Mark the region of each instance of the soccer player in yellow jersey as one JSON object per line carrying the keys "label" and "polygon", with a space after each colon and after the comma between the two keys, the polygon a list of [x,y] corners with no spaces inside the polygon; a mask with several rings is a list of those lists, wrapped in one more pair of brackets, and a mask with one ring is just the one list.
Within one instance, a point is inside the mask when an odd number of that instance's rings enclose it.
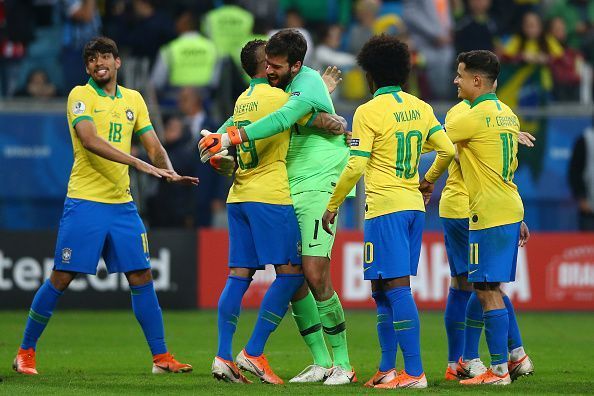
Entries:
{"label": "soccer player in yellow jersey", "polygon": [[[89,78],[87,85],[75,87],[68,96],[67,115],[74,152],[74,160],[56,245],[53,271],[35,295],[29,314],[22,343],[13,364],[15,371],[25,374],[37,374],[35,359],[36,343],[46,326],[61,295],[78,273],[95,274],[99,258],[103,256],[109,273],[124,272],[130,285],[133,311],[142,328],[153,357],[153,373],[192,371],[192,365],[179,363],[168,351],[165,343],[162,315],[152,281],[147,234],[130,194],[128,168],[132,166],[142,172],[176,183],[195,185],[199,183],[196,178],[178,175],[174,170],[152,127],[146,105],[140,94],[117,84],[117,71],[121,65],[116,44],[105,36],[88,41],[84,49],[83,57]],[[154,166],[129,155],[133,133],[138,136]]]}
{"label": "soccer player in yellow jersey", "polygon": [[473,284],[482,307],[486,338],[491,356],[491,367],[484,373],[473,378],[461,381],[464,385],[481,384],[505,385],[511,383],[508,367],[508,336],[515,337],[510,328],[510,316],[500,290],[500,283],[514,281],[518,244],[524,212],[522,202],[512,178],[517,167],[517,149],[520,126],[517,116],[504,104],[499,101],[493,91],[500,67],[497,57],[489,51],[472,51],[458,55],[457,75],[454,82],[458,87],[458,97],[470,101],[470,108],[463,116],[451,119],[445,126],[451,141],[457,144],[463,179],[468,190],[470,210],[469,215],[469,255],[468,280]]}
{"label": "soccer player in yellow jersey", "polygon": [[[444,319],[448,342],[448,365],[445,375],[446,380],[456,380],[478,376],[487,370],[480,359],[478,350],[483,324],[483,311],[477,296],[473,292],[472,283],[468,282],[469,234],[469,196],[458,161],[452,161],[448,169],[448,177],[440,198],[439,213],[444,231],[444,238],[451,274],[451,283],[447,300]],[[510,298],[501,292],[510,318],[510,335],[508,345],[511,357],[509,365],[514,367],[510,372],[512,379],[532,372],[533,368],[529,358],[525,358],[520,334]],[[470,108],[470,101],[463,100],[450,109],[446,115],[445,125],[455,122],[458,117],[463,117]],[[532,148],[534,136],[525,132],[520,132],[519,143]],[[520,236],[520,247],[527,242],[528,230],[525,226],[525,233]],[[430,145],[425,145],[422,151],[430,151]]]}
{"label": "soccer player in yellow jersey", "polygon": [[[359,64],[366,73],[367,81],[374,98],[357,109],[354,118],[350,157],[347,166],[341,175],[323,218],[323,227],[328,233],[340,205],[364,172],[367,198],[364,232],[364,278],[371,281],[373,294],[377,306],[378,322],[377,327],[382,356],[378,372],[365,385],[383,388],[426,388],[427,382],[420,358],[420,329],[417,309],[410,288],[410,276],[416,275],[421,246],[425,207],[423,196],[419,188],[418,164],[424,142],[429,141],[437,151],[437,161],[427,172],[422,183],[425,189],[439,178],[454,157],[454,148],[434,114],[431,106],[401,89],[410,72],[410,54],[406,44],[393,37],[383,35],[373,37],[363,47],[357,58]],[[397,343],[402,348],[405,370],[398,375],[395,370]]]}

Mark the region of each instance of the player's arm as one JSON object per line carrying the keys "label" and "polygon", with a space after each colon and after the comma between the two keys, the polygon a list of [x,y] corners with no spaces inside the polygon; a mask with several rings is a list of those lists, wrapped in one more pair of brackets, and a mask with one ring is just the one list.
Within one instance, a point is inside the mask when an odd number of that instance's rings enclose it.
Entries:
{"label": "player's arm", "polygon": [[198,185],[198,178],[194,177],[178,175],[174,170],[170,160],[166,151],[159,140],[154,130],[152,129],[140,135],[140,141],[146,151],[149,158],[154,166],[158,168],[170,171],[170,174],[167,178],[168,183],[169,182],[187,185]]}
{"label": "player's arm", "polygon": [[349,160],[338,181],[334,190],[322,219],[322,224],[325,231],[332,235],[330,224],[333,224],[339,207],[356,184],[364,172],[370,157],[375,136],[373,125],[374,115],[364,108],[360,107],[355,112],[353,123],[353,134],[352,142],[350,146],[350,155]]}
{"label": "player's arm", "polygon": [[443,130],[442,126],[437,123],[430,131],[427,139],[436,152],[436,158],[424,177],[420,184],[419,189],[422,192],[425,205],[429,203],[430,198],[433,191],[435,182],[447,169],[450,163],[454,159],[455,153],[455,147]]}
{"label": "player's arm", "polygon": [[159,178],[164,177],[169,178],[173,173],[167,169],[160,169],[145,162],[118,149],[99,136],[98,136],[95,125],[91,120],[85,119],[76,123],[74,129],[77,136],[84,148],[92,153],[108,160],[131,166],[142,172],[152,175]]}

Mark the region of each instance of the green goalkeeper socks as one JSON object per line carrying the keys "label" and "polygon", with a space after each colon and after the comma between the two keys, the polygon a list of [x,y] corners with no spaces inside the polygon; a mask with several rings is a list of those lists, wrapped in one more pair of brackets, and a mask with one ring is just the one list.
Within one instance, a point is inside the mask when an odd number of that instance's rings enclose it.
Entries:
{"label": "green goalkeeper socks", "polygon": [[322,331],[322,327],[315,299],[310,291],[307,296],[300,300],[292,303],[292,314],[299,330],[313,357],[314,364],[327,368],[332,367],[332,360],[325,343]]}
{"label": "green goalkeeper socks", "polygon": [[349,359],[346,335],[346,330],[344,312],[337,294],[335,293],[330,299],[317,303],[319,314],[324,331],[328,337],[332,347],[335,366],[340,366],[348,371],[352,370]]}

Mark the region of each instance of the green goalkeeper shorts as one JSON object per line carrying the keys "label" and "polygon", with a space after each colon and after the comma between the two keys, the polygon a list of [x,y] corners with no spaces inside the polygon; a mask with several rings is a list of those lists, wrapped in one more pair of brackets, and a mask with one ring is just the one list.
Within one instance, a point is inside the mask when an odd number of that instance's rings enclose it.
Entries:
{"label": "green goalkeeper shorts", "polygon": [[[331,253],[334,240],[334,236],[328,234],[322,227],[322,217],[325,211],[331,195],[329,192],[317,191],[307,191],[292,195],[294,209],[298,220],[302,241],[302,250],[301,254],[304,256],[331,257]],[[335,222],[331,227],[332,231],[336,234],[337,216]]]}

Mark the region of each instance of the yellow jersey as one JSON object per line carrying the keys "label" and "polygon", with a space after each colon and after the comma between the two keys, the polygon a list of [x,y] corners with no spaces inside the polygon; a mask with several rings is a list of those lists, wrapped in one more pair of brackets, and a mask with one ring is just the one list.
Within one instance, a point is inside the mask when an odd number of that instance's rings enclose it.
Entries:
{"label": "yellow jersey", "polygon": [[[229,203],[246,202],[258,202],[285,205],[292,204],[286,166],[286,159],[290,138],[290,130],[286,130],[280,133],[264,139],[247,141],[236,147],[239,166],[236,172],[234,181],[230,189],[227,201]],[[250,87],[240,95],[236,102],[233,117],[234,124],[238,127],[242,127],[254,122],[281,108],[288,100],[289,94],[280,89],[269,86],[266,78],[251,79]]]}
{"label": "yellow jersey", "polygon": [[[455,160],[450,163],[448,170],[448,177],[441,195],[439,206],[439,216],[444,218],[461,219],[469,218],[469,199],[468,192],[462,174],[459,163]],[[470,108],[470,104],[466,99],[455,105],[447,112],[445,120],[446,130],[446,134],[448,122],[452,122],[456,117],[460,117]]]}
{"label": "yellow jersey", "polygon": [[[431,106],[414,96],[402,91],[399,86],[388,86],[377,89],[373,99],[357,108],[354,116],[351,149],[351,156],[358,156],[370,158],[365,168],[366,219],[404,210],[412,210],[425,211],[425,207],[419,187],[418,165],[423,144],[430,136],[440,134],[447,140],[442,127],[436,118]],[[333,211],[335,204],[332,199],[328,209]]]}
{"label": "yellow jersey", "polygon": [[457,144],[463,179],[469,194],[470,211],[469,216],[469,230],[477,230],[520,222],[524,216],[523,205],[517,187],[513,182],[514,173],[518,165],[517,155],[520,126],[518,118],[508,106],[500,102],[494,93],[488,93],[480,96],[472,102],[469,110],[461,117],[454,117],[446,123],[446,131],[452,142]]}
{"label": "yellow jersey", "polygon": [[106,203],[125,203],[131,201],[130,182],[127,165],[108,160],[92,153],[84,148],[75,131],[76,124],[83,120],[88,120],[94,123],[98,136],[106,140],[109,144],[126,153],[130,153],[131,142],[133,133],[139,135],[153,129],[145,102],[139,92],[119,86],[116,87],[116,95],[112,97],[106,94],[103,89],[98,86],[92,78],[86,85],[73,88],[68,96],[67,109],[67,116],[74,153],[74,162],[69,180],[67,196],[71,198],[77,198]]}

